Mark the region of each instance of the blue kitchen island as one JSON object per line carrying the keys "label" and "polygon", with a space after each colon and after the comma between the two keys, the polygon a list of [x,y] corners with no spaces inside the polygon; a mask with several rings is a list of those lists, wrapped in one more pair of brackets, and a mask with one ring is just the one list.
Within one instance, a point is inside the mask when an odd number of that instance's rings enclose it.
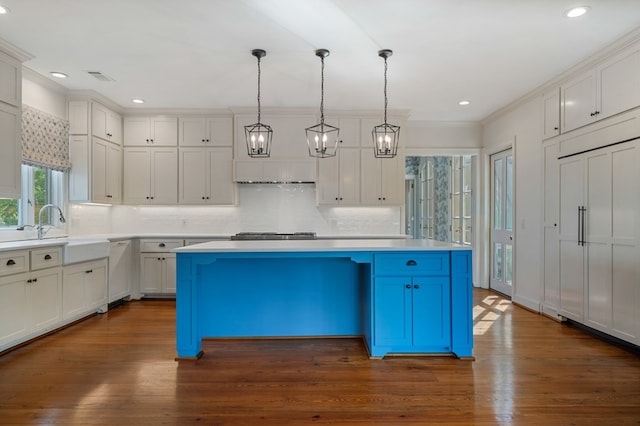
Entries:
{"label": "blue kitchen island", "polygon": [[202,338],[252,338],[343,337],[362,336],[371,357],[378,358],[394,354],[450,354],[463,358],[471,358],[473,349],[471,252],[470,247],[428,240],[378,239],[341,240],[215,241],[174,249],[177,254],[177,359],[198,359],[202,354]]}

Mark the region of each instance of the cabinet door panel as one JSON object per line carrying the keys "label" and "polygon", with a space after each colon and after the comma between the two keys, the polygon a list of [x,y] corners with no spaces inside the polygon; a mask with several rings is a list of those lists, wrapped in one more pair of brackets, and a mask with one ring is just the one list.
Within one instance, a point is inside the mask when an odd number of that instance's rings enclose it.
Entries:
{"label": "cabinet door panel", "polygon": [[339,202],[339,182],[340,178],[339,167],[339,157],[344,153],[341,149],[337,156],[318,160],[318,182],[317,186],[318,204],[334,204]]}
{"label": "cabinet door panel", "polygon": [[125,117],[124,122],[124,146],[146,146],[150,145],[150,121],[148,117]]}
{"label": "cabinet door panel", "polygon": [[108,170],[107,165],[108,157],[108,143],[93,136],[92,141],[92,200],[96,202],[107,203],[109,202],[107,185],[108,179]]}
{"label": "cabinet door panel", "polygon": [[151,136],[153,140],[153,146],[176,146],[177,144],[178,133],[177,118],[175,117],[156,117],[151,119]]}
{"label": "cabinet door panel", "polygon": [[374,283],[374,339],[375,345],[386,346],[410,346],[412,342],[411,315],[412,289],[411,277],[377,278]]}
{"label": "cabinet door panel", "polygon": [[232,148],[220,148],[209,151],[210,179],[209,185],[210,189],[210,204],[223,205],[230,205],[235,203],[235,185],[233,181],[233,169]]}
{"label": "cabinet door panel", "polygon": [[145,293],[160,293],[162,290],[162,267],[161,260],[162,254],[158,253],[156,254],[141,254],[140,292]]}
{"label": "cabinet door panel", "polygon": [[107,264],[106,260],[90,263],[90,272],[87,276],[87,299],[88,309],[95,309],[107,303]]}
{"label": "cabinet door panel", "polygon": [[640,105],[640,51],[637,50],[630,53],[627,52],[613,59],[599,69],[600,87],[600,113],[597,118],[600,119],[622,112]]}
{"label": "cabinet door panel", "polygon": [[151,154],[152,158],[151,167],[151,189],[152,203],[157,204],[176,204],[178,197],[178,184],[177,149],[152,149]]}
{"label": "cabinet door panel", "polygon": [[109,143],[107,149],[107,180],[106,184],[107,192],[107,198],[109,203],[117,203],[121,202],[122,196],[121,197],[122,179],[122,151],[119,145]]}
{"label": "cabinet door panel", "polygon": [[39,331],[57,324],[61,319],[61,284],[62,273],[60,268],[53,268],[30,274],[33,282],[28,285],[28,294],[30,307],[29,311],[31,320],[30,331]]}
{"label": "cabinet door panel", "polygon": [[[339,154],[339,192],[342,203],[355,205],[360,202],[360,149],[350,149],[340,149]],[[320,159],[320,163],[324,162]]]}
{"label": "cabinet door panel", "polygon": [[2,151],[0,158],[0,197],[16,198],[20,198],[21,192],[21,147],[19,138],[21,126],[21,122],[18,108],[0,104],[0,133],[2,137],[0,144]]}
{"label": "cabinet door panel", "polygon": [[125,149],[124,156],[124,199],[126,203],[135,204],[147,204],[150,202],[149,197],[151,193],[150,158],[151,154],[149,150],[144,148],[135,148],[131,149]]}
{"label": "cabinet door panel", "polygon": [[207,189],[208,169],[208,153],[207,149],[199,149],[181,149],[180,154],[180,202],[186,204],[204,204],[207,202],[206,198],[208,195]]}
{"label": "cabinet door panel", "polygon": [[451,345],[450,297],[449,277],[414,277],[413,282],[413,345],[423,347],[436,347],[449,350]]}
{"label": "cabinet door panel", "polygon": [[562,107],[561,111],[562,117],[562,131],[566,132],[595,121],[596,117],[593,113],[597,110],[596,87],[596,72],[591,72],[580,77],[562,86]]}
{"label": "cabinet door panel", "polygon": [[28,333],[27,284],[29,277],[28,273],[23,274],[18,274],[0,278],[0,348],[6,344],[20,338]]}
{"label": "cabinet door panel", "polygon": [[73,266],[64,268],[63,277],[63,296],[62,305],[63,319],[66,320],[77,316],[84,312],[86,303],[85,288],[85,282],[86,268],[74,265]]}

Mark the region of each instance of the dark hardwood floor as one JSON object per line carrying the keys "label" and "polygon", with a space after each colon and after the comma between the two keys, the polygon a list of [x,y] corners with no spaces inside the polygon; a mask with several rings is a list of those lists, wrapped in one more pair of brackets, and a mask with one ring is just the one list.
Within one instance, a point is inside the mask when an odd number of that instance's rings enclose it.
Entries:
{"label": "dark hardwood floor", "polygon": [[437,425],[446,424],[607,425],[640,424],[640,356],[602,341],[576,329],[515,306],[494,293],[478,289],[474,292],[476,309],[475,362],[446,357],[397,357],[369,361],[360,339],[267,340],[206,341],[202,360],[175,362],[175,304],[171,301],[133,301],[4,355],[0,357],[0,424],[121,425],[199,424],[208,425],[287,425],[322,424]]}

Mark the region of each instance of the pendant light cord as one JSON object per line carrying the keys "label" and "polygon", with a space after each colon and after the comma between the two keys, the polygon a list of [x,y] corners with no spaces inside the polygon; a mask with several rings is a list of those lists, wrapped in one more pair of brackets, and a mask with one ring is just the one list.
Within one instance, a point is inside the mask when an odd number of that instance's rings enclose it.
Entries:
{"label": "pendant light cord", "polygon": [[260,93],[261,85],[260,87],[261,76],[260,57],[257,57],[258,75],[258,83],[257,87],[258,89],[257,93],[258,113],[258,123],[260,123],[261,117],[261,100]]}
{"label": "pendant light cord", "polygon": [[387,93],[387,67],[388,69],[387,63],[387,59],[388,58],[384,57],[384,123],[386,126],[387,122],[387,108],[388,104]]}
{"label": "pendant light cord", "polygon": [[324,56],[321,56],[321,100],[320,107],[321,117],[321,121],[320,119],[321,124],[324,124]]}

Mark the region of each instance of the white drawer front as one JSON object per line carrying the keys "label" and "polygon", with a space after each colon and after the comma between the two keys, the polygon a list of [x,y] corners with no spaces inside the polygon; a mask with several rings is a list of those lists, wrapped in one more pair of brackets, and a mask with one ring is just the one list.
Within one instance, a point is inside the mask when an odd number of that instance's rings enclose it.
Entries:
{"label": "white drawer front", "polygon": [[183,239],[141,239],[140,242],[140,252],[168,252],[173,249],[183,246]]}
{"label": "white drawer front", "polygon": [[28,249],[23,251],[0,252],[0,276],[8,275],[17,273],[28,272],[29,270],[29,253]]}
{"label": "white drawer front", "polygon": [[62,247],[48,247],[44,248],[35,250],[31,250],[31,270],[37,270],[52,267],[58,266],[62,264]]}

